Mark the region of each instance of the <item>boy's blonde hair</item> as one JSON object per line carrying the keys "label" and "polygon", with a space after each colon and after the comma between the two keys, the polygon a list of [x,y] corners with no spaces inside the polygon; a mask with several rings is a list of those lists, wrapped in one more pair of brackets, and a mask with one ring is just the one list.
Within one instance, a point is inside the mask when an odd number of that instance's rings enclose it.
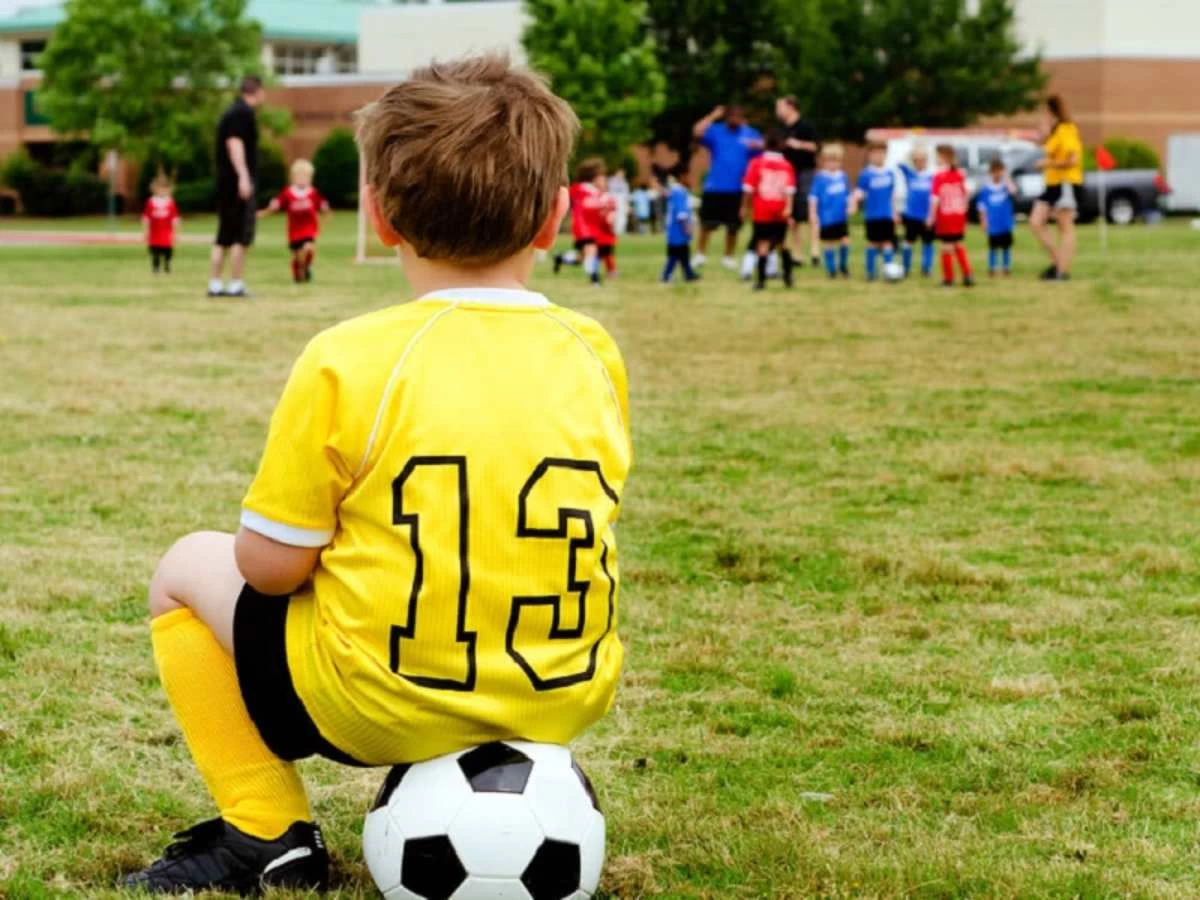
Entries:
{"label": "boy's blonde hair", "polygon": [[831,159],[842,160],[844,157],[844,149],[841,144],[833,143],[823,145],[820,156],[824,159]]}
{"label": "boy's blonde hair", "polygon": [[291,164],[290,172],[293,179],[298,175],[303,175],[311,178],[315,172],[315,168],[312,163],[305,159],[298,159]]}
{"label": "boy's blonde hair", "polygon": [[505,55],[488,54],[420,68],[358,114],[358,136],[368,184],[383,220],[423,258],[476,266],[497,263],[529,247],[554,210],[560,188],[566,184],[567,168],[579,125],[570,105],[553,94],[542,77],[514,67]]}
{"label": "boy's blonde hair", "polygon": [[173,183],[169,176],[161,172],[154,177],[150,183],[150,188],[152,192],[164,191],[169,192],[173,189]]}

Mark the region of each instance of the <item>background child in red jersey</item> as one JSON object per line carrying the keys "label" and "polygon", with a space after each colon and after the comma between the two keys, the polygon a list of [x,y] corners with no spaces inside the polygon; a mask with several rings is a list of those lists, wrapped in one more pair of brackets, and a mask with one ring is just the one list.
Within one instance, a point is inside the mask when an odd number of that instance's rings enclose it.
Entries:
{"label": "background child in red jersey", "polygon": [[616,256],[617,230],[616,224],[619,216],[619,202],[617,197],[608,190],[607,176],[602,174],[594,182],[599,194],[599,200],[592,203],[593,207],[590,213],[597,246],[597,255],[602,262],[607,276],[615,276],[617,272]]}
{"label": "background child in red jersey", "polygon": [[593,283],[599,283],[599,265],[597,239],[594,227],[594,210],[601,201],[600,193],[595,183],[606,174],[605,162],[598,158],[590,158],[582,161],[577,168],[575,181],[569,188],[571,211],[572,232],[575,240],[574,249],[554,256],[554,273],[558,273],[563,265],[583,265],[585,272]]}
{"label": "background child in red jersey", "polygon": [[180,220],[180,214],[172,195],[172,184],[165,175],[158,175],[151,184],[152,194],[145,206],[143,216],[146,238],[152,262],[152,271],[156,274],[161,271],[170,274],[176,235],[176,228]]}
{"label": "background child in red jersey", "polygon": [[974,283],[969,258],[962,242],[965,234],[969,201],[966,182],[962,172],[958,168],[954,146],[944,144],[937,147],[937,156],[942,169],[933,178],[931,204],[928,222],[942,246],[943,287],[954,286],[954,261],[956,257],[963,274],[963,285],[970,288]]}
{"label": "background child in red jersey", "polygon": [[766,137],[765,152],[751,161],[743,179],[744,209],[752,219],[754,232],[753,237],[757,259],[757,279],[754,290],[765,290],[768,271],[768,260],[771,253],[781,247],[783,281],[787,287],[792,287],[793,259],[786,242],[796,184],[796,175],[792,166],[782,154],[785,138],[782,132],[774,131]]}
{"label": "background child in red jersey", "polygon": [[289,247],[292,252],[292,268],[293,278],[296,283],[312,281],[312,267],[315,257],[315,242],[320,230],[319,216],[331,212],[330,205],[312,185],[314,167],[309,161],[301,159],[294,162],[291,168],[291,183],[259,214],[260,218],[283,210],[287,214]]}

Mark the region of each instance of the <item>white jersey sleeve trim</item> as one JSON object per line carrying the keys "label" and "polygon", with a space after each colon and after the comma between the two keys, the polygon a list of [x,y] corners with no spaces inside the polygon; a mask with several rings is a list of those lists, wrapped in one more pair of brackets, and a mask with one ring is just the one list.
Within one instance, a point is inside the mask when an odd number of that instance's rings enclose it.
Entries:
{"label": "white jersey sleeve trim", "polygon": [[249,509],[243,508],[240,520],[242,527],[282,544],[306,548],[319,548],[327,546],[333,540],[334,530],[305,529],[277,522]]}

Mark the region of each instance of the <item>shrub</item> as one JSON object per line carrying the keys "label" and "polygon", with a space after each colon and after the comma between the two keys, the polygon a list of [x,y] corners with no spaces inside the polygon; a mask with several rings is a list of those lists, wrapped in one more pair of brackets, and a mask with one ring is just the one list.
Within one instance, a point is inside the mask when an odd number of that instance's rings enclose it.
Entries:
{"label": "shrub", "polygon": [[[1160,159],[1156,151],[1144,141],[1118,137],[1103,140],[1103,145],[1114,157],[1117,169],[1159,169],[1161,165]],[[1093,147],[1085,152],[1085,169],[1093,171],[1098,168],[1095,158],[1095,151]]]}
{"label": "shrub", "polygon": [[359,157],[356,139],[351,131],[345,128],[337,128],[330,132],[317,148],[313,161],[315,168],[314,182],[318,191],[336,208],[356,208],[358,204],[359,176]]}
{"label": "shrub", "polygon": [[108,186],[103,180],[91,173],[77,168],[68,171],[43,167],[21,151],[8,158],[0,171],[0,178],[20,195],[25,213],[36,216],[57,217],[103,213],[107,207]]}
{"label": "shrub", "polygon": [[259,206],[264,206],[277,196],[288,183],[288,168],[282,152],[279,147],[270,143],[264,142],[259,145],[256,184],[257,201]]}
{"label": "shrub", "polygon": [[212,177],[195,181],[181,182],[175,186],[174,197],[180,212],[185,214],[194,213],[211,212],[215,210],[215,181]]}

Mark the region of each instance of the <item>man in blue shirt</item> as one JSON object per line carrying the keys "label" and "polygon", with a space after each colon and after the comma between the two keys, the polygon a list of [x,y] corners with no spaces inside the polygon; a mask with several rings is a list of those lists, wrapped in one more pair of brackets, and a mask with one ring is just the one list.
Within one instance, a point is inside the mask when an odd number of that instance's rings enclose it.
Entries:
{"label": "man in blue shirt", "polygon": [[1013,245],[1014,210],[1012,197],[1016,187],[1008,177],[1003,160],[995,159],[990,166],[991,180],[982,187],[977,199],[977,207],[983,225],[988,235],[989,247],[989,274],[994,277],[997,273],[998,264],[1002,255],[1002,274],[1007,277],[1011,271],[1011,249]]}
{"label": "man in blue shirt", "polygon": [[808,196],[809,212],[809,221],[819,226],[819,238],[823,244],[826,270],[830,278],[836,278],[839,272],[845,277],[849,277],[850,238],[848,228],[848,216],[854,212],[854,204],[848,177],[842,169],[843,149],[839,144],[827,144],[821,150],[822,169],[815,176]]}
{"label": "man in blue shirt", "polygon": [[903,262],[906,276],[911,272],[914,245],[919,239],[922,243],[921,274],[925,278],[931,275],[934,258],[934,248],[935,236],[927,221],[929,215],[934,173],[929,164],[929,154],[924,146],[918,145],[912,149],[912,165],[901,164],[900,169],[906,181],[907,193],[903,218],[904,229]]}
{"label": "man in blue shirt", "polygon": [[740,106],[718,106],[707,116],[695,124],[693,131],[694,136],[710,153],[710,166],[705,182],[700,213],[701,225],[697,256],[693,262],[698,266],[704,263],[710,237],[713,232],[722,227],[726,228],[724,267],[732,269],[737,267],[734,257],[738,232],[741,226],[742,180],[751,159],[761,151],[763,144],[762,135],[746,123],[744,111]]}
{"label": "man in blue shirt", "polygon": [[690,256],[690,239],[693,229],[693,216],[691,207],[690,174],[685,166],[671,179],[667,197],[667,260],[661,279],[663,283],[670,283],[676,265],[681,265],[686,282],[700,280],[691,267]]}
{"label": "man in blue shirt", "polygon": [[893,201],[896,180],[894,173],[884,167],[887,149],[886,143],[874,142],[868,145],[868,165],[860,172],[855,197],[861,203],[865,198],[864,215],[868,245],[866,251],[866,273],[869,280],[875,280],[878,255],[882,251],[886,265],[893,261],[896,237]]}

